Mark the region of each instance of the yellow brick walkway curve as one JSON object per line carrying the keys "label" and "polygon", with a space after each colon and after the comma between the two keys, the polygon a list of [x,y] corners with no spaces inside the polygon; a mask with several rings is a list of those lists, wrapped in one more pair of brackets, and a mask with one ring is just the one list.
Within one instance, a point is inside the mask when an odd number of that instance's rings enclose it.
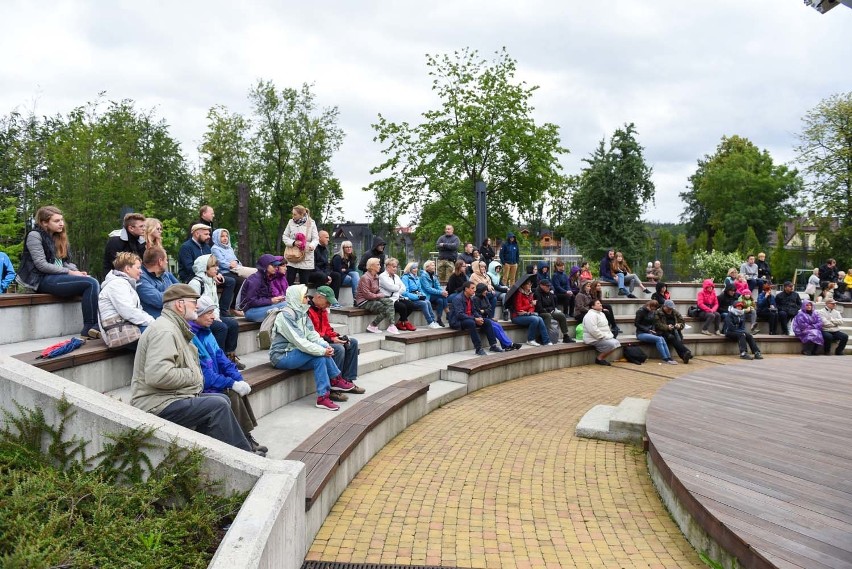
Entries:
{"label": "yellow brick walkway curve", "polygon": [[396,437],[361,470],[339,499],[313,543],[306,559],[340,562],[414,564],[485,568],[705,568],[668,514],[652,486],[642,453],[628,445],[575,438],[573,432],[578,419],[595,404],[616,404],[627,396],[649,397],[670,378],[711,366],[740,360],[725,356],[696,359],[688,366],[661,366],[656,359],[640,367],[621,362],[610,368],[587,366],[548,372],[480,390],[431,413]]}

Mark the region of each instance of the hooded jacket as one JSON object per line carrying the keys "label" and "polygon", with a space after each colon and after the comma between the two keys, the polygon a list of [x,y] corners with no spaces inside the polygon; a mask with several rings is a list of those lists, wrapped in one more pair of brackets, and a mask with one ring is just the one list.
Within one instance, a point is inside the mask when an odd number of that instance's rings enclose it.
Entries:
{"label": "hooded jacket", "polygon": [[402,296],[412,301],[419,301],[421,295],[426,296],[421,287],[421,281],[419,275],[415,275],[409,272],[400,277],[406,289]]}
{"label": "hooded jacket", "polygon": [[501,264],[519,264],[519,249],[515,235],[513,232],[509,232],[506,239],[500,248],[499,257]]}
{"label": "hooded jacket", "polygon": [[424,269],[420,274],[420,287],[424,294],[425,294],[430,298],[442,296],[443,290],[438,277],[436,273],[430,273]]}
{"label": "hooded jacket", "polygon": [[289,287],[286,296],[286,307],[279,312],[272,329],[272,340],[269,352],[270,361],[275,366],[284,355],[293,350],[298,350],[306,354],[317,357],[325,356],[325,351],[329,344],[316,332],[308,315],[309,305],[302,302],[307,292],[307,286],[299,284]]}
{"label": "hooded jacket", "polygon": [[[824,340],[822,334],[823,321],[817,312],[813,309],[814,305],[811,300],[805,300],[802,305],[802,310],[799,311],[793,319],[792,326],[792,330],[802,343],[812,342],[818,345],[824,345]],[[811,306],[811,313],[807,312],[807,306]]]}
{"label": "hooded jacket", "polygon": [[242,287],[240,295],[240,310],[246,310],[251,308],[269,306],[273,304],[271,299],[274,295],[271,290],[269,279],[267,273],[268,266],[277,258],[273,255],[269,254],[260,255],[257,265],[258,271],[246,279]]}
{"label": "hooded jacket", "polygon": [[364,253],[361,258],[358,264],[358,270],[364,275],[367,273],[366,264],[369,259],[374,257],[379,259],[379,273],[384,272],[384,267],[386,255],[384,251],[379,252],[377,248],[382,245],[386,245],[386,242],[380,236],[375,236],[372,245],[371,250]]}
{"label": "hooded jacket", "polygon": [[219,299],[217,289],[217,284],[213,278],[206,274],[208,261],[212,255],[206,254],[198,257],[193,263],[194,276],[188,283],[190,287],[201,295],[208,297],[215,308],[214,311],[216,320],[220,320]]}
{"label": "hooded jacket", "polygon": [[112,270],[106,277],[101,287],[98,299],[99,321],[103,321],[118,314],[123,319],[139,326],[148,326],[153,323],[154,318],[143,310],[140,299],[136,291],[137,283],[126,273],[122,271]]}
{"label": "hooded jacket", "polygon": [[487,273],[495,290],[502,292],[508,292],[508,287],[501,284],[501,274],[497,273],[497,268],[503,265],[498,261],[494,260],[489,263]]}
{"label": "hooded jacket", "polygon": [[237,261],[238,266],[242,265],[237,258],[231,243],[230,239],[227,245],[221,244],[220,239],[222,232],[227,232],[230,238],[230,233],[227,229],[220,228],[213,231],[212,236],[212,240],[211,253],[216,256],[218,263],[220,273],[224,274],[231,271],[231,261]]}
{"label": "hooded jacket", "polygon": [[571,266],[570,272],[568,278],[570,289],[575,295],[579,292],[580,288],[579,284],[580,280],[581,269],[578,265]]}
{"label": "hooded jacket", "polygon": [[702,286],[702,290],[698,292],[696,301],[698,308],[705,312],[719,312],[719,302],[715,291],[715,287],[712,279],[704,279]]}
{"label": "hooded jacket", "polygon": [[494,288],[491,277],[489,276],[485,267],[485,263],[480,261],[478,265],[475,263],[469,279],[470,282],[473,282],[478,285],[482,284],[486,286],[488,292],[494,293]]}
{"label": "hooded jacket", "polygon": [[556,294],[566,294],[569,292],[573,292],[570,288],[569,279],[568,275],[563,271],[556,269],[551,276],[551,280],[553,285],[553,289]]}
{"label": "hooded jacket", "polygon": [[[718,312],[723,313],[728,312],[731,306],[738,301],[739,296],[734,285],[729,285],[717,296],[718,304]],[[732,292],[735,294],[728,294]]]}
{"label": "hooded jacket", "polygon": [[192,341],[199,353],[199,363],[204,380],[203,393],[221,393],[233,387],[234,382],[243,380],[242,376],[234,363],[229,360],[216,341],[210,328],[203,327],[194,322],[190,322],[189,327],[195,334]]}
{"label": "hooded jacket", "polygon": [[[657,301],[662,308],[664,301],[670,299],[670,294],[667,288],[667,284],[661,281],[656,283],[656,292],[652,294],[651,299]],[[663,289],[666,288],[665,292]]]}
{"label": "hooded jacket", "polygon": [[146,249],[146,243],[143,236],[135,237],[128,234],[126,227],[122,227],[117,235],[109,237],[105,247],[103,262],[103,274],[107,276],[114,268],[113,263],[116,257],[119,252],[127,252],[134,253],[142,258]]}

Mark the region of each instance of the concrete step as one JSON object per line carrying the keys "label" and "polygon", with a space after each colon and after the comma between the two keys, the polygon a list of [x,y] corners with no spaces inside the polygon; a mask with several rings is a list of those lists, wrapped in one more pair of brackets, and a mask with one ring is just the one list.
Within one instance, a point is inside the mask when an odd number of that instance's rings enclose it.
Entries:
{"label": "concrete step", "polygon": [[467,389],[466,385],[451,381],[442,380],[438,380],[430,383],[430,388],[427,397],[428,408],[430,412],[446,404],[467,394]]}
{"label": "concrete step", "polygon": [[636,444],[640,444],[645,434],[646,415],[650,400],[646,399],[627,397],[618,406],[602,405],[596,405],[581,418],[575,429],[575,435],[579,437]]}

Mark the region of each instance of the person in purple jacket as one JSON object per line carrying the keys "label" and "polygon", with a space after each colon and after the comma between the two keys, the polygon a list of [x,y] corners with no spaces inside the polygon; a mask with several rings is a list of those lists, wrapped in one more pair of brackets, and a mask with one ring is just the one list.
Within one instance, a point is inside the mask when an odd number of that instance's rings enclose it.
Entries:
{"label": "person in purple jacket", "polygon": [[260,256],[256,266],[258,271],[246,280],[240,292],[240,304],[239,309],[245,313],[245,318],[251,321],[262,322],[269,310],[285,307],[285,297],[280,295],[274,295],[271,285],[271,281],[275,276],[281,263],[280,258],[270,254],[265,254]]}

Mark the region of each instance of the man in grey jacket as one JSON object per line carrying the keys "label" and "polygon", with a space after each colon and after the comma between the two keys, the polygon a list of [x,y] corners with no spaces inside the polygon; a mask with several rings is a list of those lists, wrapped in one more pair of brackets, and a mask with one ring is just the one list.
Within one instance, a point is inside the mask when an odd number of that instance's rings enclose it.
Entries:
{"label": "man in grey jacket", "polygon": [[131,388],[131,404],[141,410],[155,414],[167,420],[197,431],[249,452],[254,452],[232,411],[228,397],[220,393],[202,393],[204,382],[197,349],[192,342],[193,334],[186,321],[196,319],[196,304],[199,296],[188,284],[176,284],[169,287],[163,295],[163,310],[161,316],[150,325],[139,340],[135,357]]}
{"label": "man in grey jacket", "polygon": [[445,283],[454,269],[454,265],[458,257],[458,252],[460,245],[460,240],[458,236],[454,234],[454,229],[452,225],[445,225],[445,234],[438,238],[436,245],[438,250],[437,272],[439,280],[443,283]]}

